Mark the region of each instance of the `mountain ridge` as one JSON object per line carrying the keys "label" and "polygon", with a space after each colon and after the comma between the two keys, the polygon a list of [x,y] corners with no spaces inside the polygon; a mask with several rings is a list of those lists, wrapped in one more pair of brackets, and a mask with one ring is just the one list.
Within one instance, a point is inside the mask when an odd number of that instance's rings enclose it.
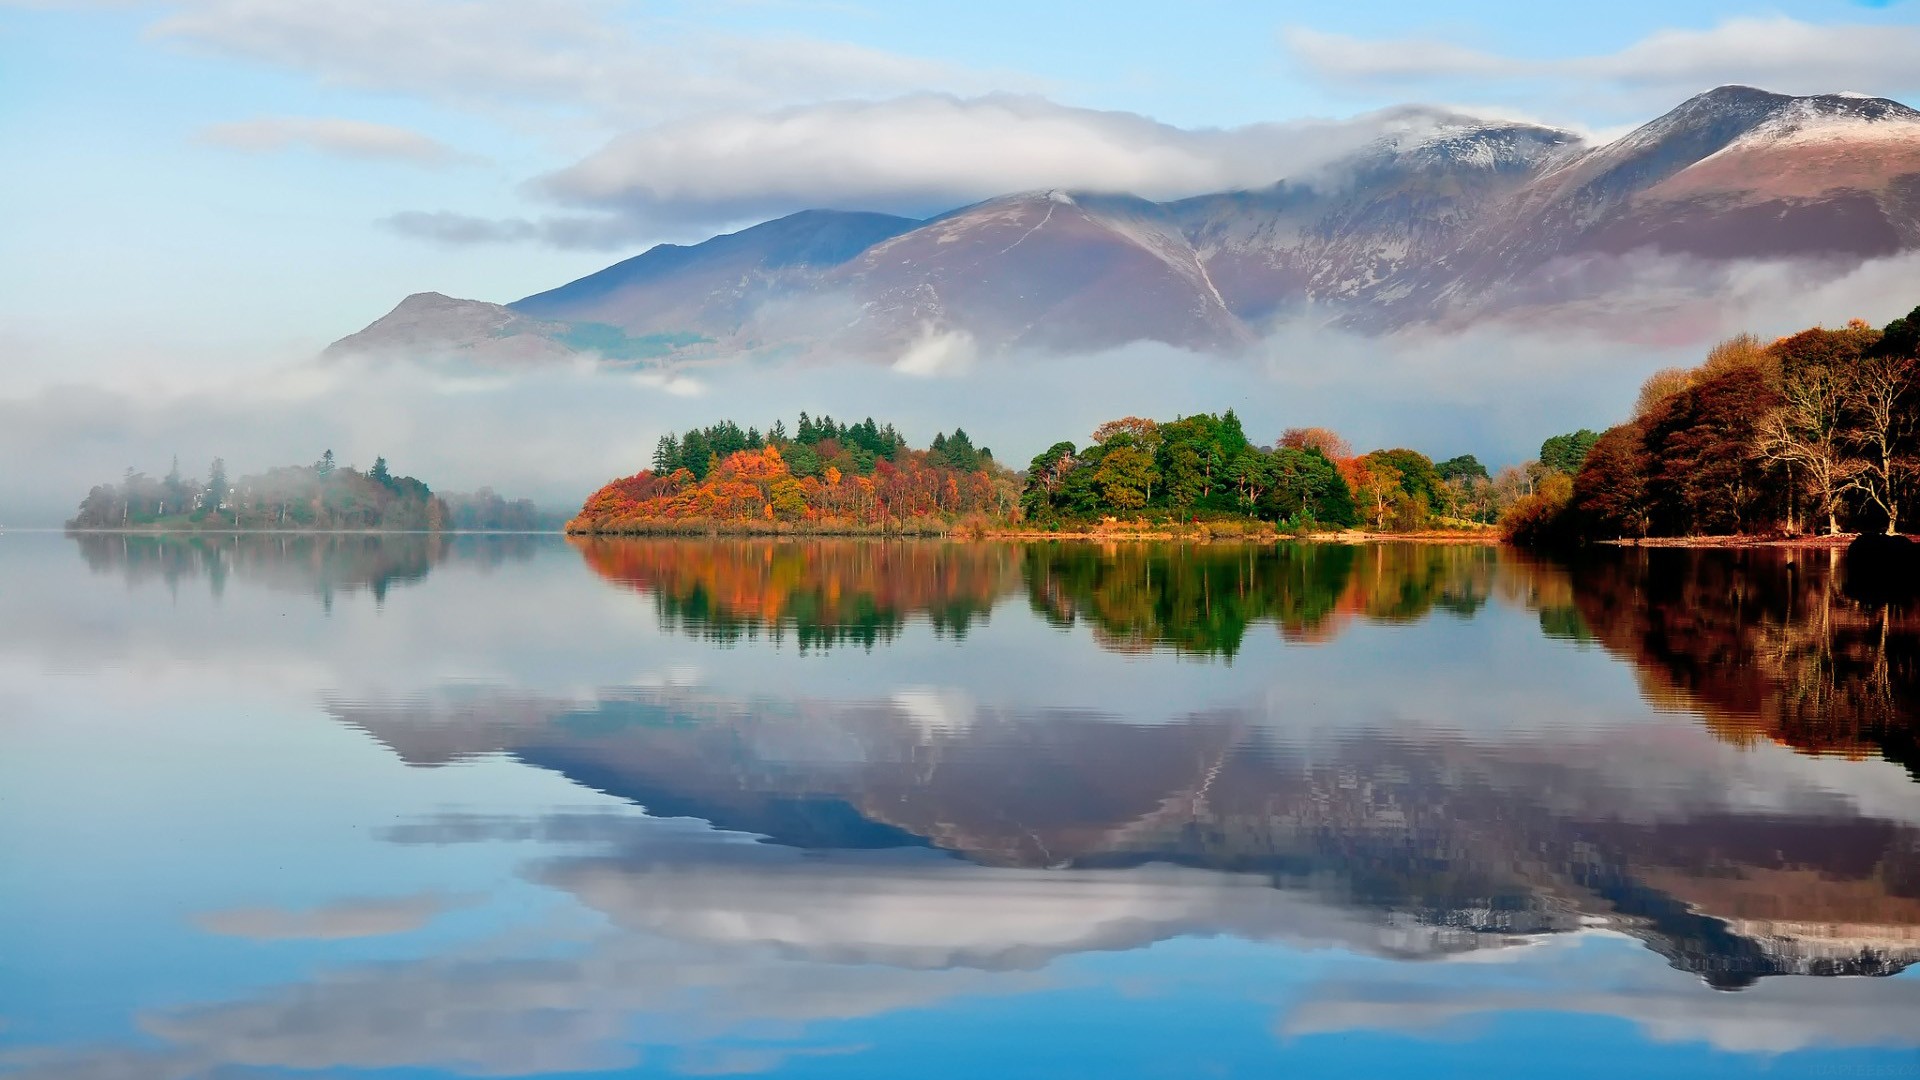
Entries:
{"label": "mountain ridge", "polygon": [[1512,316],[1562,304],[1603,302],[1620,277],[1586,270],[1640,251],[1719,264],[1755,259],[1812,258],[1843,265],[1920,248],[1920,112],[1894,100],[1851,94],[1787,95],[1731,84],[1701,93],[1613,141],[1591,146],[1574,133],[1537,124],[1450,117],[1422,130],[1388,134],[1323,169],[1266,186],[1156,202],[1122,192],[1035,191],[996,196],[922,220],[860,211],[809,209],[691,245],[658,245],[593,274],[504,305],[416,295],[328,353],[439,351],[513,365],[588,354],[614,360],[651,361],[777,350],[891,358],[929,334],[959,334],[981,351],[1092,351],[1147,340],[1212,354],[1246,348],[1276,321],[1301,314],[1366,332]]}

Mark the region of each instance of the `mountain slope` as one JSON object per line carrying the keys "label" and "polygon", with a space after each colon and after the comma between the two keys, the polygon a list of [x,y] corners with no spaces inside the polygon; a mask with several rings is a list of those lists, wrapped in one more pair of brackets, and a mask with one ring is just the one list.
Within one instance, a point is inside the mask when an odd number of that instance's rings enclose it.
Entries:
{"label": "mountain slope", "polygon": [[1530,125],[1462,123],[1419,137],[1381,140],[1327,174],[1306,183],[1282,183],[1264,191],[1226,193],[1183,200],[1170,206],[1238,316],[1258,324],[1301,304],[1392,303],[1406,298],[1419,284],[1403,278],[1408,272],[1440,267],[1477,222],[1551,163],[1579,147],[1572,133]]}
{"label": "mountain slope", "polygon": [[584,278],[511,304],[514,311],[539,318],[602,323],[640,334],[674,330],[724,337],[737,332],[763,303],[827,270],[918,224],[913,219],[884,214],[808,210],[690,246],[664,244]]}
{"label": "mountain slope", "polygon": [[1173,219],[1157,204],[1125,196],[1080,196],[1054,191],[1007,196],[958,210],[875,246],[831,276],[828,287],[846,290],[861,309],[848,334],[855,344],[899,347],[927,330],[961,330],[985,348],[1104,348],[1142,339],[1198,349],[1219,349],[1250,341]]}
{"label": "mountain slope", "polygon": [[575,351],[561,341],[569,329],[565,324],[534,319],[497,304],[449,297],[433,291],[410,295],[386,315],[359,332],[332,343],[324,355],[329,358],[364,355],[430,358],[453,356],[507,364],[566,360]]}

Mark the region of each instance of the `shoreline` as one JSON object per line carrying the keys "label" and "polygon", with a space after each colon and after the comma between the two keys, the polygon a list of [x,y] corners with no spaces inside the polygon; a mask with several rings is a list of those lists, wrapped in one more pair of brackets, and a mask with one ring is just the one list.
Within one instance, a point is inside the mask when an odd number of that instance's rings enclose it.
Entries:
{"label": "shoreline", "polygon": [[596,540],[699,539],[754,539],[777,540],[827,539],[928,540],[958,543],[985,542],[1100,542],[1270,543],[1286,541],[1355,545],[1388,542],[1484,546],[1504,544],[1496,530],[1452,531],[1431,530],[1412,533],[1387,533],[1357,530],[1296,534],[1283,532],[1267,528],[1199,528],[1176,530],[1159,527],[1122,528],[1106,527],[1057,531],[958,525],[948,531],[756,527],[744,528],[673,529],[618,531],[570,530],[565,534],[569,539]]}
{"label": "shoreline", "polygon": [[98,528],[47,527],[15,527],[6,531],[63,533],[69,535],[213,536],[248,535],[305,536],[470,536],[485,535],[552,536],[567,535],[561,530],[473,530],[319,529],[162,528],[152,527]]}
{"label": "shoreline", "polygon": [[[953,543],[989,542],[1188,543],[1215,544],[1297,542],[1350,545],[1397,543],[1450,546],[1498,546],[1526,550],[1503,539],[1496,530],[1453,531],[1433,530],[1405,533],[1348,530],[1297,535],[1270,529],[1232,530],[1098,527],[1069,531],[958,526],[946,533],[915,530],[881,531],[870,530],[734,529],[631,531],[505,530],[219,529],[12,527],[8,532],[165,537],[272,536],[440,536],[557,536],[572,540],[749,539],[772,540],[834,539],[939,541]],[[1627,549],[1736,549],[1843,550],[1862,534],[1845,533],[1789,537],[1735,534],[1681,537],[1621,538],[1591,541],[1593,545]]]}
{"label": "shoreline", "polygon": [[1626,538],[1595,541],[1596,544],[1626,548],[1671,548],[1716,549],[1777,548],[1812,550],[1845,548],[1862,534],[1842,533],[1786,537],[1739,534],[1679,537]]}

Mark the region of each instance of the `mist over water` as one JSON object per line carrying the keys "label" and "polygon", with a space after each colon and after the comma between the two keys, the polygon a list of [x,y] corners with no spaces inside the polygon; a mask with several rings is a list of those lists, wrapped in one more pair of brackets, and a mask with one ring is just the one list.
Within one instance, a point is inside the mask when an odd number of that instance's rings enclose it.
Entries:
{"label": "mist over water", "polygon": [[190,476],[222,456],[234,476],[309,461],[332,448],[341,463],[366,468],[377,455],[444,492],[486,487],[568,513],[603,482],[644,468],[659,435],[727,419],[762,426],[800,413],[892,421],[916,444],[959,425],[1013,468],[1061,438],[1081,442],[1101,422],[1124,414],[1159,417],[1236,409],[1254,441],[1269,442],[1291,426],[1333,426],[1361,448],[1408,446],[1440,459],[1468,452],[1492,466],[1529,460],[1547,436],[1584,427],[1599,430],[1625,419],[1640,381],[1660,367],[1696,364],[1713,339],[1741,329],[1773,334],[1862,315],[1877,324],[1910,306],[1914,259],[1875,260],[1849,272],[1788,262],[1706,268],[1681,260],[1639,259],[1606,271],[1620,280],[1604,304],[1564,304],[1521,319],[1370,335],[1339,329],[1313,312],[1276,325],[1248,352],[1213,357],[1146,342],[1094,354],[981,355],[963,336],[932,334],[895,357],[735,356],[641,369],[600,368],[589,357],[565,366],[508,370],[440,359],[366,358],[254,366],[248,374],[159,376],[133,358],[134,372],[76,363],[61,378],[22,386],[0,402],[0,454],[35,466],[0,473],[0,525],[51,527],[66,521],[92,485],[117,480],[127,467],[163,474],[176,454]]}

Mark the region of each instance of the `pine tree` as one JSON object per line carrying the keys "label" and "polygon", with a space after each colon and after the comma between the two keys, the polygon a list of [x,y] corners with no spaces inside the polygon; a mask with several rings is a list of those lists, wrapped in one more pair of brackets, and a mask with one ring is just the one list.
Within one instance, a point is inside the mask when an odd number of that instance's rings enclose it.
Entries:
{"label": "pine tree", "polygon": [[680,449],[678,441],[672,432],[659,437],[652,458],[652,470],[657,475],[665,476],[673,472],[680,465]]}

